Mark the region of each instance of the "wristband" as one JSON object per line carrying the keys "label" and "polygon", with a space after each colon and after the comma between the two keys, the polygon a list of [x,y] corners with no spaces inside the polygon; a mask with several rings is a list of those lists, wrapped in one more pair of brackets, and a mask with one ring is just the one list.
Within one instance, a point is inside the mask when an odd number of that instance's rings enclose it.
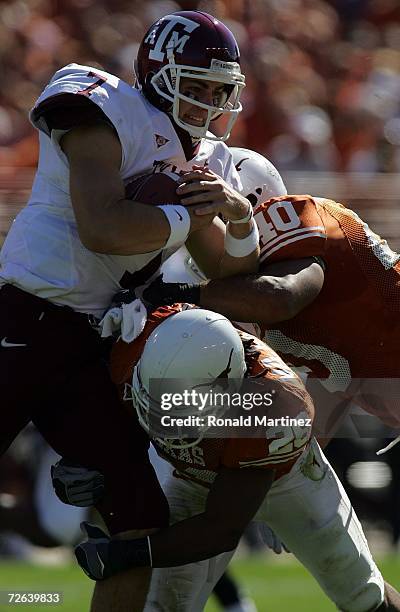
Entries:
{"label": "wristband", "polygon": [[241,224],[248,223],[253,217],[253,208],[250,202],[249,203],[249,207],[246,216],[240,219],[236,220],[229,219],[229,222],[233,224]]}
{"label": "wristband", "polygon": [[166,244],[162,247],[164,249],[183,244],[186,240],[190,231],[191,221],[190,216],[187,210],[184,206],[177,204],[163,204],[156,207],[162,210],[168,221],[170,226],[170,234]]}
{"label": "wristband", "polygon": [[257,247],[259,243],[259,235],[258,228],[255,222],[253,220],[253,226],[252,230],[249,235],[242,239],[238,239],[232,236],[227,228],[225,239],[225,244],[224,244],[226,253],[233,257],[244,257],[250,255]]}

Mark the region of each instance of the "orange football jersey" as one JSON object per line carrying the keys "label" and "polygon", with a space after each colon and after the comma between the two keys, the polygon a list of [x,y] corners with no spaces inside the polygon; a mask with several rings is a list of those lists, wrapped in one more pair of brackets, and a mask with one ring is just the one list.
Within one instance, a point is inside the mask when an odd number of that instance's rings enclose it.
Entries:
{"label": "orange football jersey", "polygon": [[[166,445],[153,440],[154,445],[159,455],[171,463],[175,469],[176,474],[207,486],[213,482],[219,467],[240,468],[253,467],[276,470],[275,479],[288,472],[304,450],[310,438],[314,413],[312,401],[303,384],[294,372],[283,362],[279,356],[262,341],[246,333],[239,331],[245,348],[247,371],[246,376],[265,379],[269,390],[273,389],[274,399],[269,407],[263,406],[257,409],[260,416],[260,409],[267,419],[304,419],[304,426],[290,426],[280,423],[264,427],[262,434],[252,438],[237,437],[233,438],[205,438],[196,445],[185,449],[173,449]],[[182,309],[182,305],[177,304],[171,307],[161,307],[149,315],[149,319],[143,332],[133,343],[126,344],[120,340],[114,346],[111,357],[111,369],[114,381],[121,385],[132,380],[133,367],[139,359],[146,340],[152,332],[167,316],[171,316]]]}
{"label": "orange football jersey", "polygon": [[[386,242],[373,232],[353,211],[331,200],[303,195],[274,198],[259,207],[255,216],[261,235],[261,260],[264,265],[279,260],[318,256],[325,262],[325,280],[321,292],[312,303],[291,320],[274,325],[261,331],[261,336],[289,363],[307,368],[315,377],[326,379],[328,389],[344,391],[354,379],[395,379],[400,377],[400,362],[398,355],[400,336],[400,255],[392,251]],[[386,423],[400,425],[400,403],[386,402],[383,397],[375,408],[367,408],[381,417],[386,412]],[[399,416],[392,418],[395,411]],[[385,385],[382,381],[382,395]]]}

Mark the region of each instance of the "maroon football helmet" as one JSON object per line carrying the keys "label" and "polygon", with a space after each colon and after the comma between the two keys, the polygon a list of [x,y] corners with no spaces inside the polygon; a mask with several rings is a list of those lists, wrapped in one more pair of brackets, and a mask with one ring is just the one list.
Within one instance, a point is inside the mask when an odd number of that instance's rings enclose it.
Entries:
{"label": "maroon football helmet", "polygon": [[[238,46],[232,32],[219,21],[206,13],[198,11],[181,11],[164,16],[151,26],[140,45],[135,66],[138,87],[153,105],[164,111],[172,114],[174,121],[194,138],[205,138],[211,121],[221,115],[228,115],[229,119],[224,135],[220,137],[207,135],[214,140],[226,140],[242,107],[239,101],[240,95],[246,81],[240,69],[240,58]],[[204,104],[180,92],[180,80],[185,77],[197,80],[205,80],[226,84],[225,93],[217,106]],[[180,100],[184,100],[207,110],[207,117],[204,126],[196,126],[185,122],[179,118],[179,108]]]}

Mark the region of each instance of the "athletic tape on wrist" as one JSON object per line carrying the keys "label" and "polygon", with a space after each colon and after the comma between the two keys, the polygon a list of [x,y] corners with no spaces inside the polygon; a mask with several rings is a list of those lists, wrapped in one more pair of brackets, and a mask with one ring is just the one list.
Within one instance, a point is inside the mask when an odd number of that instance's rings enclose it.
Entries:
{"label": "athletic tape on wrist", "polygon": [[253,208],[250,202],[249,203],[249,207],[246,216],[238,220],[231,220],[230,218],[229,222],[233,224],[241,224],[248,223],[253,217]]}
{"label": "athletic tape on wrist", "polygon": [[239,239],[232,236],[227,227],[225,238],[225,244],[224,244],[226,253],[233,257],[244,257],[250,254],[257,248],[259,241],[259,235],[258,228],[255,222],[253,220],[253,227],[251,233],[246,237],[242,239]]}
{"label": "athletic tape on wrist", "polygon": [[187,210],[184,206],[177,204],[163,204],[156,207],[162,210],[168,221],[170,226],[170,234],[168,239],[163,248],[168,248],[172,246],[183,244],[186,240],[190,230],[191,221],[190,216]]}

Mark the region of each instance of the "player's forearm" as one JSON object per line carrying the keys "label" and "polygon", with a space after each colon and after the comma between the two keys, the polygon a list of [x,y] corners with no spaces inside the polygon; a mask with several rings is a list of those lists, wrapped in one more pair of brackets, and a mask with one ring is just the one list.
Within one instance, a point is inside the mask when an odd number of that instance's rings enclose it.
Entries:
{"label": "player's forearm", "polygon": [[111,573],[118,573],[136,565],[158,567],[171,567],[199,561],[212,557],[223,552],[233,550],[237,545],[243,530],[238,530],[227,527],[227,521],[211,520],[207,519],[205,514],[200,514],[183,521],[179,522],[169,527],[156,532],[147,539],[128,540],[114,539],[108,544],[107,561],[107,569],[111,568]]}
{"label": "player's forearm", "polygon": [[[96,215],[95,222],[78,218],[78,229],[83,244],[89,249],[101,253],[116,255],[130,255],[147,253],[164,247],[169,239],[174,228],[161,208],[124,199],[120,199],[101,209]],[[187,224],[187,231],[191,234],[209,223],[210,218],[196,217],[192,211],[188,211],[190,220]]]}
{"label": "player's forearm", "polygon": [[128,570],[135,567],[172,567],[200,561],[214,556],[220,553],[232,550],[236,547],[243,530],[238,531],[227,528],[227,521],[215,520],[208,520],[201,514],[162,530],[149,537],[128,540],[116,538],[109,540],[104,532],[94,525],[84,524],[88,540],[80,544],[75,550],[77,560],[88,576],[95,580],[101,580]]}
{"label": "player's forearm", "polygon": [[292,306],[290,302],[291,295],[285,278],[270,276],[265,276],[261,274],[253,274],[244,276],[235,276],[228,279],[215,279],[201,286],[199,305],[204,308],[217,311],[233,320],[247,322],[256,322],[262,324],[273,324],[287,319],[293,316]]}
{"label": "player's forearm", "polygon": [[249,274],[257,271],[258,267],[258,253],[256,250],[254,253],[248,256],[240,258],[236,258],[232,257],[227,254],[224,254],[221,259],[219,269],[219,278],[221,279],[235,275]]}
{"label": "player's forearm", "polygon": [[167,241],[170,233],[170,226],[166,217],[161,209],[132,201],[122,199],[98,211],[95,222],[79,218],[77,219],[79,235],[85,247],[92,251],[114,255],[132,255],[150,252],[162,248]]}
{"label": "player's forearm", "polygon": [[289,319],[297,313],[294,309],[291,293],[286,280],[279,277],[267,277],[261,274],[231,276],[227,278],[218,278],[199,285],[195,285],[183,283],[165,283],[159,278],[147,288],[143,295],[146,301],[154,306],[161,305],[168,305],[178,302],[186,302],[195,304],[201,307],[221,313],[231,320],[263,324],[270,324]]}
{"label": "player's forearm", "polygon": [[236,321],[251,322],[256,322],[263,325],[268,325],[288,320],[294,317],[314,300],[321,290],[324,282],[324,272],[320,263],[311,258],[307,258],[299,260],[277,262],[266,267],[263,272],[258,274],[211,281],[206,285],[201,287],[198,304],[205,308],[215,310]]}
{"label": "player's forearm", "polygon": [[[228,528],[226,523],[208,520],[203,513],[154,533],[150,538],[152,561],[152,567],[163,567],[176,566],[203,560],[227,551],[233,550],[238,544],[242,531]],[[176,543],[182,543],[178,547]]]}

